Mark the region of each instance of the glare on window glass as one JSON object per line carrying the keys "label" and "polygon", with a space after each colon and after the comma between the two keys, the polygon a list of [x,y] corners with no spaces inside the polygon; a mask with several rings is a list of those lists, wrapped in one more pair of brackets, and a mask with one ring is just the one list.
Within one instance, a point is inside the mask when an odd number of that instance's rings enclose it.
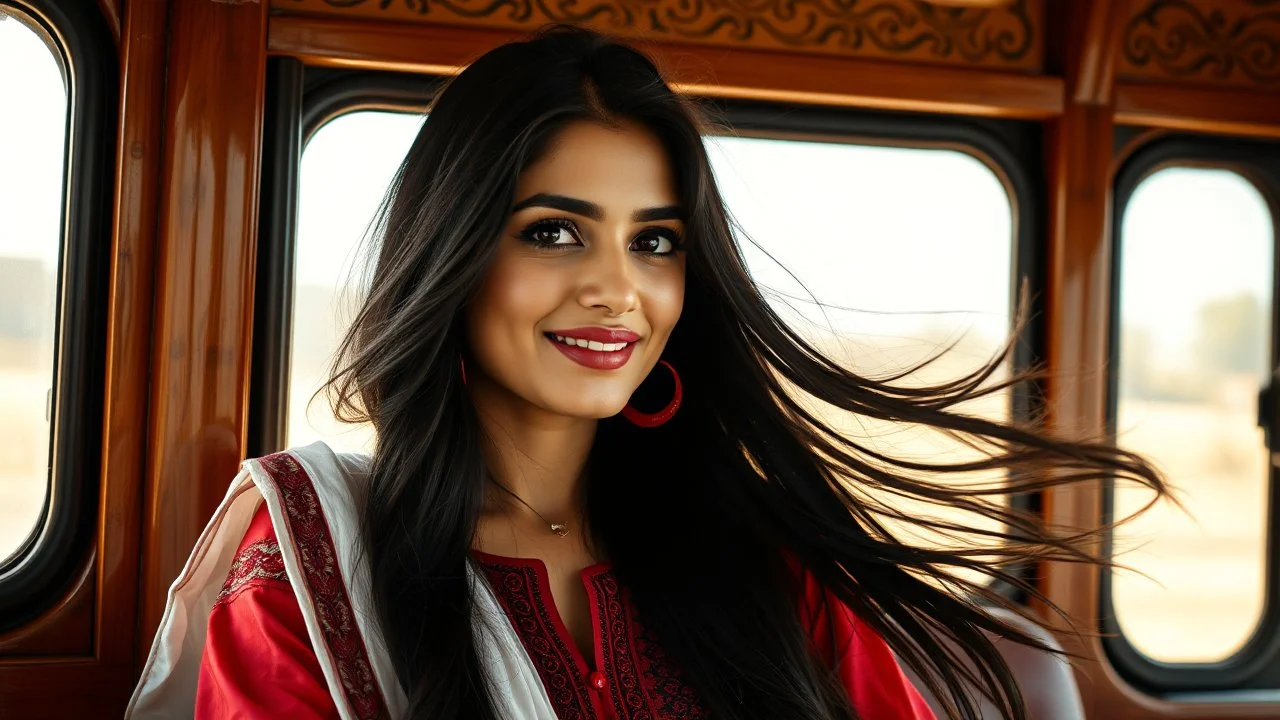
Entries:
{"label": "glare on window glass", "polygon": [[[931,365],[905,379],[914,385],[952,380],[985,365],[1008,338],[1012,302],[1013,216],[1009,193],[994,172],[978,158],[960,151],[734,137],[710,139],[711,161],[727,205],[742,233],[741,241],[752,277],[764,288],[781,315],[830,356],[866,376],[881,377],[900,373],[955,342],[955,347]],[[892,456],[932,462],[961,460],[974,451],[929,429],[896,425],[819,406],[822,416],[863,445]],[[995,530],[990,519],[921,503],[912,512]],[[1008,418],[1009,395],[995,394],[960,409],[994,419]],[[963,484],[1000,483],[999,474],[942,477]]]}
{"label": "glare on window glass", "polygon": [[359,298],[358,276],[364,239],[392,179],[422,123],[422,117],[402,113],[358,112],[341,116],[322,127],[307,143],[301,163],[294,308],[289,386],[290,404],[287,423],[287,443],[296,446],[323,439],[337,449],[353,451],[371,450],[371,428],[341,424],[333,416],[327,396],[315,395],[327,378],[336,349],[352,318]]}
{"label": "glare on window glass", "polygon": [[49,490],[51,417],[57,282],[62,234],[63,177],[67,98],[59,59],[23,19],[0,11],[0,107],[14,109],[0,113],[0,399],[0,536],[0,564],[19,550],[37,527]]}
{"label": "glare on window glass", "polygon": [[[990,168],[972,156],[956,151],[746,138],[712,138],[709,143],[713,167],[730,211],[741,226],[749,269],[786,318],[821,347],[858,370],[874,376],[898,372],[956,340],[958,347],[912,382],[950,380],[988,361],[1006,338],[1010,324],[1013,217],[1008,192]],[[391,177],[420,126],[416,116],[361,111],[332,121],[314,136],[303,155],[291,391],[288,438],[291,445],[322,438],[344,449],[367,447],[367,430],[340,432],[322,399],[304,408],[321,381],[355,298],[340,298],[356,249]],[[880,424],[819,409],[834,423],[874,447],[904,456],[937,459],[939,453],[960,454],[961,449],[938,435]],[[1007,417],[1008,397],[994,396],[967,410],[998,418]]]}
{"label": "glare on window glass", "polygon": [[[1117,426],[1119,444],[1153,459],[1168,475],[1187,512],[1165,503],[1115,532],[1117,560],[1135,571],[1114,574],[1113,601],[1118,622],[1128,640],[1151,659],[1168,662],[1211,662],[1230,657],[1247,641],[1259,622],[1264,596],[1265,537],[1269,466],[1257,420],[1256,396],[1269,373],[1274,274],[1274,230],[1268,205],[1256,187],[1238,173],[1222,169],[1171,167],[1152,174],[1137,187],[1124,211],[1119,238],[1119,320]],[[1139,489],[1119,489],[1114,498],[1117,516],[1130,515],[1150,498]]]}

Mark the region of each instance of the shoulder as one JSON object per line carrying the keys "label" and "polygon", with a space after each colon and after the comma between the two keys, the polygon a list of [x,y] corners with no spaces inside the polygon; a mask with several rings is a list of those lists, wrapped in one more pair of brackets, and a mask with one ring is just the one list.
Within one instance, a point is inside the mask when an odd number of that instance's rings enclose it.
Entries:
{"label": "shoulder", "polygon": [[282,451],[247,460],[245,465],[250,467],[257,466],[275,472],[303,472],[315,476],[340,476],[350,481],[357,481],[367,476],[372,466],[372,456],[366,453],[337,451],[325,441],[317,441],[307,445],[295,446]]}
{"label": "shoulder", "polygon": [[313,443],[245,461],[242,468],[252,475],[264,494],[269,490],[305,499],[309,496],[315,496],[327,507],[333,506],[331,511],[343,506],[358,507],[367,495],[372,459],[371,455],[360,453],[338,452],[322,440]]}

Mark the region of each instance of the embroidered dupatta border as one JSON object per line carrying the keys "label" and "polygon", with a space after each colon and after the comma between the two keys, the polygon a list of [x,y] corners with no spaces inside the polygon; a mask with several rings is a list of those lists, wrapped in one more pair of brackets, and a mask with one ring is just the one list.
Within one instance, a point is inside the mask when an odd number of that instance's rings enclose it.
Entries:
{"label": "embroidered dupatta border", "polygon": [[333,536],[323,512],[312,480],[298,461],[286,452],[260,458],[259,463],[277,487],[307,588],[328,649],[332,657],[346,696],[358,720],[384,720],[389,716],[373,672],[367,649],[355,621],[353,608],[339,569]]}

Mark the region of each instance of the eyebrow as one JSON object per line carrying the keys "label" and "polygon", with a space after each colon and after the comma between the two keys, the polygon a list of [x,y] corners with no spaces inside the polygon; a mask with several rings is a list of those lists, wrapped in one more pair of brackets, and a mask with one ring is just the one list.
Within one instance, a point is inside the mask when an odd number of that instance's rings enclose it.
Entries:
{"label": "eyebrow", "polygon": [[[560,210],[598,221],[604,218],[604,211],[599,205],[585,200],[555,194],[537,193],[519,202],[512,209],[513,214],[529,207],[543,207]],[[642,209],[632,213],[632,222],[649,222],[665,220],[683,220],[684,214],[678,206],[665,206]]]}

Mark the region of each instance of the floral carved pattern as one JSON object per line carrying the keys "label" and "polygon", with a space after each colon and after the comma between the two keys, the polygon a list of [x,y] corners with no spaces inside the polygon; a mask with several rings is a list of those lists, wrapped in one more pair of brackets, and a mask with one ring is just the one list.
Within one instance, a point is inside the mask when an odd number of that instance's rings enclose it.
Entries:
{"label": "floral carved pattern", "polygon": [[938,63],[1039,70],[1043,59],[1043,0],[1015,0],[1004,7],[968,9],[936,6],[920,0],[273,0],[273,8],[283,11],[528,30],[553,22],[581,24],[626,37],[743,47],[772,48],[840,55],[857,55]]}
{"label": "floral carved pattern", "polygon": [[1125,31],[1121,73],[1129,77],[1158,78],[1240,84],[1280,84],[1280,0],[1154,0],[1145,4],[1129,22]]}

